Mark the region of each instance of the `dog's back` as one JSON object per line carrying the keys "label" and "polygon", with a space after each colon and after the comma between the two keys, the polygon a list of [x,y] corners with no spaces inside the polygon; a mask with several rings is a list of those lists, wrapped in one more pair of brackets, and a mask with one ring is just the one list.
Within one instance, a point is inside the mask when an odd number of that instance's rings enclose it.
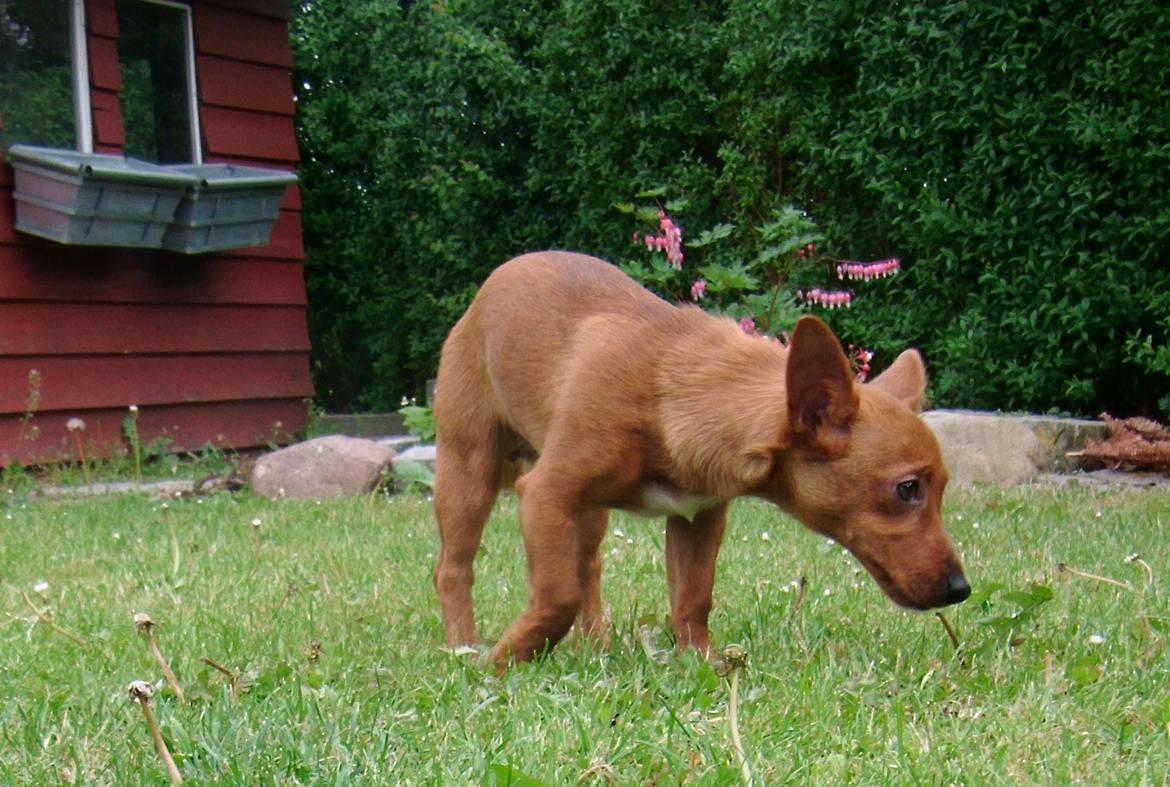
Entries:
{"label": "dog's back", "polygon": [[554,251],[522,255],[497,268],[483,284],[472,304],[445,341],[439,368],[435,410],[447,410],[447,422],[455,409],[465,413],[468,406],[522,433],[526,442],[537,443],[550,417],[554,400],[550,395],[572,358],[572,344],[581,322],[601,314],[636,320],[663,318],[678,310],[646,291],[610,264],[582,254]]}

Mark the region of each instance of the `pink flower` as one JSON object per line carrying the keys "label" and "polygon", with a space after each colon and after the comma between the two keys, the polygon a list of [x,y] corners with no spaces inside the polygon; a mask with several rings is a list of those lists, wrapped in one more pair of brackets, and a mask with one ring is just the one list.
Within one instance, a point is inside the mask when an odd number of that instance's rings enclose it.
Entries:
{"label": "pink flower", "polygon": [[870,280],[889,276],[899,271],[901,262],[896,258],[891,258],[867,263],[843,260],[838,260],[837,271],[838,277],[842,279],[859,280]]}
{"label": "pink flower", "polygon": [[750,317],[745,316],[738,321],[738,325],[743,332],[750,335],[755,335],[757,332],[755,321]]}
{"label": "pink flower", "polygon": [[690,293],[693,301],[700,301],[705,293],[706,285],[705,280],[700,278],[694,281],[691,287]]}
{"label": "pink flower", "polygon": [[851,306],[852,294],[847,291],[823,291],[816,287],[802,293],[798,291],[797,298],[808,303],[823,306],[829,308],[847,307]]}
{"label": "pink flower", "polygon": [[676,270],[680,270],[683,262],[683,255],[681,237],[681,229],[661,210],[658,215],[661,235],[644,235],[644,241],[648,250],[664,252],[671,266]]}

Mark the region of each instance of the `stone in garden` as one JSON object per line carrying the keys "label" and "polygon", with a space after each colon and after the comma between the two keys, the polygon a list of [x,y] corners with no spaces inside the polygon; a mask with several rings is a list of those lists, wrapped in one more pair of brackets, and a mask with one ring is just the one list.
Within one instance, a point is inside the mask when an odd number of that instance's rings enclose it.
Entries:
{"label": "stone in garden", "polygon": [[338,435],[332,435],[314,439],[266,454],[257,460],[251,476],[252,486],[257,493],[269,498],[318,499],[363,493],[373,489],[384,471],[394,461],[395,451],[375,441]]}
{"label": "stone in garden", "polygon": [[922,418],[934,432],[940,444],[953,486],[966,486],[977,483],[1006,486],[1028,482],[1047,469],[1050,460],[1048,450],[1029,424],[1013,417],[956,411],[929,411]]}
{"label": "stone in garden", "polygon": [[407,461],[421,464],[429,468],[432,472],[435,470],[436,456],[436,447],[432,444],[420,444],[409,447],[396,455],[395,459],[395,463]]}

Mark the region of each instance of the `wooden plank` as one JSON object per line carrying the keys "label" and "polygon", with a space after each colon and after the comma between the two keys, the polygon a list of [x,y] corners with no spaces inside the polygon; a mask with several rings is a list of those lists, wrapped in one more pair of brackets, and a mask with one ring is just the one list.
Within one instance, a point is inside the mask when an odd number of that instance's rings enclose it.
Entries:
{"label": "wooden plank", "polygon": [[207,55],[199,55],[196,64],[201,101],[206,104],[232,108],[273,113],[292,116],[295,110],[290,74],[287,68],[254,64]]}
{"label": "wooden plank", "polygon": [[157,355],[72,357],[68,356],[36,356],[0,357],[0,380],[8,381],[0,390],[0,413],[23,413],[26,407],[28,374],[33,368],[39,372],[41,381],[39,411],[72,410],[124,406],[130,403],[148,405],[274,398],[311,397],[313,392],[309,374],[307,353],[247,353],[230,355]]}
{"label": "wooden plank", "polygon": [[91,89],[91,100],[94,135],[95,142],[102,145],[123,148],[125,144],[124,122],[121,110],[121,106],[118,94],[98,89]]}
{"label": "wooden plank", "polygon": [[6,188],[0,188],[0,244],[9,243],[18,243],[21,239],[14,227],[15,217],[15,209],[11,192]]}
{"label": "wooden plank", "polygon": [[203,3],[196,7],[193,17],[197,51],[202,54],[212,54],[249,62],[280,66],[291,70],[293,63],[291,46],[287,24],[284,20]]}
{"label": "wooden plank", "polygon": [[[137,425],[140,440],[144,445],[164,439],[170,451],[195,451],[207,446],[222,449],[245,449],[289,442],[291,438],[304,432],[307,419],[307,408],[304,399],[290,398],[187,405],[165,405],[140,408]],[[67,428],[68,419],[77,417],[84,420],[83,443],[87,456],[126,455],[130,449],[121,429],[128,410],[124,407],[49,413],[38,412],[25,424],[19,414],[0,415],[0,467],[16,462],[39,463],[76,460],[76,456],[71,434]],[[30,439],[33,426],[36,430],[36,439]]]}
{"label": "wooden plank", "polygon": [[149,253],[103,248],[67,247],[47,241],[36,240],[17,246],[0,245],[0,299],[92,302],[99,303],[175,303],[283,305],[305,306],[306,302],[303,265],[299,262],[251,257],[217,255],[192,257],[162,252]]}
{"label": "wooden plank", "polygon": [[219,107],[203,106],[200,113],[200,118],[205,150],[210,154],[236,156],[255,160],[293,162],[299,161],[299,156],[292,119],[286,116],[243,111]]}
{"label": "wooden plank", "polygon": [[89,35],[87,45],[91,88],[116,92],[120,92],[122,88],[122,83],[115,39]]}
{"label": "wooden plank", "polygon": [[304,308],[296,306],[273,307],[188,305],[40,303],[0,301],[0,355],[81,355],[98,354],[256,352],[261,351],[308,352],[309,346]]}
{"label": "wooden plank", "polygon": [[90,34],[105,37],[111,39],[117,39],[119,34],[115,0],[86,0],[86,22]]}
{"label": "wooden plank", "polygon": [[243,10],[256,14],[268,16],[286,21],[290,19],[290,5],[288,0],[204,0],[213,5]]}

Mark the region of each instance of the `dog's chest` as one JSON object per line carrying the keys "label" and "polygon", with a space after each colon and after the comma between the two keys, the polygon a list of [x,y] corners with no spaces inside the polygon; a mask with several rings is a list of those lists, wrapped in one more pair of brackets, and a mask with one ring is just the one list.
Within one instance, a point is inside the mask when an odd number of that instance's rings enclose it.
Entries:
{"label": "dog's chest", "polygon": [[686,494],[660,483],[652,482],[642,486],[640,504],[630,508],[630,512],[643,516],[681,516],[690,521],[700,512],[716,505],[720,500],[710,496]]}

